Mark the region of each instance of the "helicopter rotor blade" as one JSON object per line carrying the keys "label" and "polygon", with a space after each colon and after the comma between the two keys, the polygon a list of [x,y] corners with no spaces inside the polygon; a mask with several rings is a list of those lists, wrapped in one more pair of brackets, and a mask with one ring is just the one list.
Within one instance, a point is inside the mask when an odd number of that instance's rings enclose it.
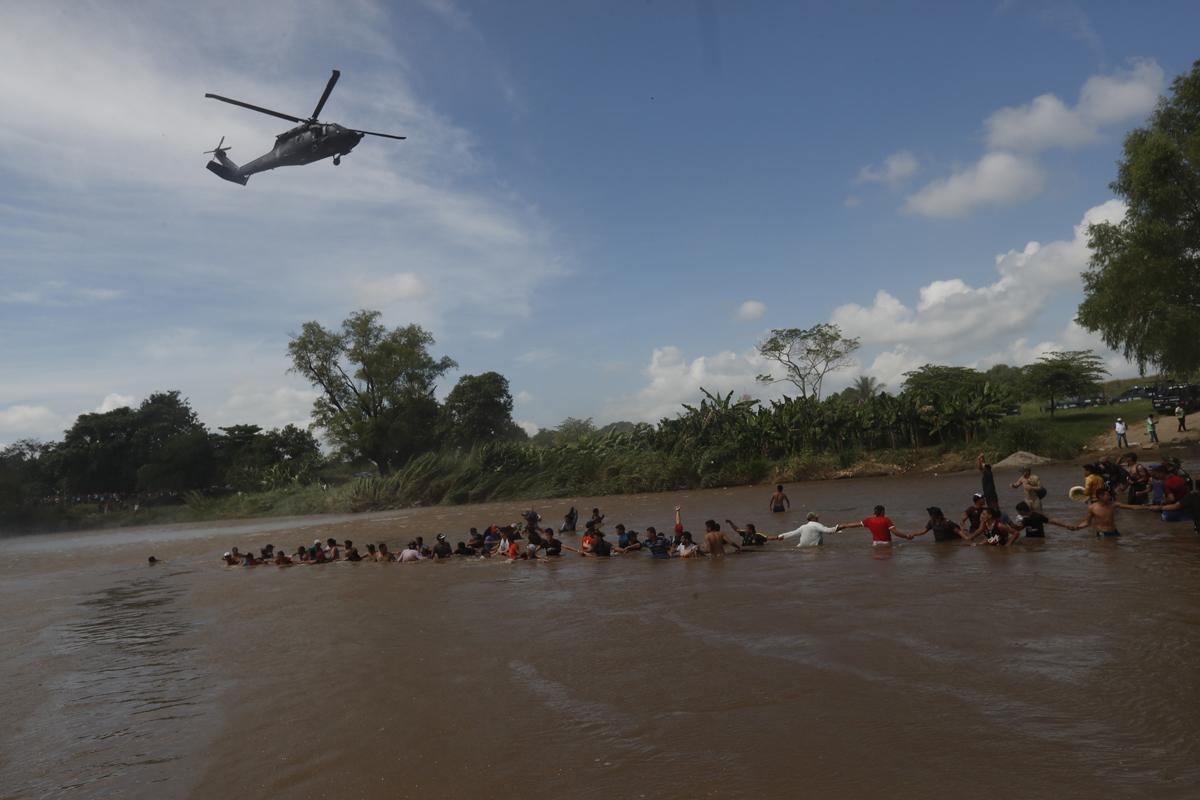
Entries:
{"label": "helicopter rotor blade", "polygon": [[232,149],[223,147],[224,136],[222,136],[219,143],[215,149],[211,151],[204,151],[203,155],[204,154],[213,154],[222,153]]}
{"label": "helicopter rotor blade", "polygon": [[265,108],[206,92],[205,97],[214,99],[286,120],[296,123],[300,123],[305,121],[297,117],[270,110]]}
{"label": "helicopter rotor blade", "polygon": [[374,132],[357,129],[349,129],[360,134],[377,136],[386,138],[390,138],[400,140],[404,140],[408,137],[404,136],[396,135]]}
{"label": "helicopter rotor blade", "polygon": [[340,76],[340,71],[334,69],[321,97],[316,106],[310,118],[312,120],[316,120],[319,116],[324,106]]}

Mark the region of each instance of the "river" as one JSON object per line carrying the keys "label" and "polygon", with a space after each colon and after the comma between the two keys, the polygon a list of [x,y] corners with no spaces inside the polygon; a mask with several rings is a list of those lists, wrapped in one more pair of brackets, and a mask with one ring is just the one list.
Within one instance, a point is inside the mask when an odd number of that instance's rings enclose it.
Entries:
{"label": "river", "polygon": [[[880,550],[862,529],[835,534],[824,548],[802,551],[774,542],[761,552],[711,560],[653,561],[645,556],[511,563],[478,559],[417,565],[342,563],[318,567],[225,568],[218,559],[224,549],[303,544],[319,537],[397,543],[444,530],[457,541],[469,526],[512,521],[527,504],[504,503],[371,514],[29,536],[4,541],[0,571],[3,652],[0,656],[0,798],[696,798],[786,797],[1195,798],[1200,786],[1200,543],[1190,524],[1166,524],[1146,512],[1120,512],[1123,539],[1108,542],[1050,527],[1047,540],[1005,549],[933,543],[928,536]],[[922,527],[925,505],[939,504],[955,519],[979,483],[974,473],[791,484],[792,511],[773,516],[764,486],[535,503],[551,524],[574,502],[583,515],[599,504],[612,524],[671,526],[671,508],[679,503],[693,532],[709,517],[755,522],[767,532],[796,527],[813,508],[828,522],[858,520],[881,502],[903,531]],[[1083,509],[1064,498],[1079,470],[1053,465],[1037,470],[1050,488],[1048,515],[1078,520]],[[1006,508],[1021,498],[1001,488]],[[1003,487],[1016,475],[997,471]]]}

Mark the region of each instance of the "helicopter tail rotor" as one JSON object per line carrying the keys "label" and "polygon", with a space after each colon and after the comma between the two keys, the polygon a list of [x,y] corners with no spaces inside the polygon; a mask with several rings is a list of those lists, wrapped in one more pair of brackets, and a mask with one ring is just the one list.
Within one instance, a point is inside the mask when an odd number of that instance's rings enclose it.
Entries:
{"label": "helicopter tail rotor", "polygon": [[230,147],[223,147],[224,136],[222,136],[217,147],[209,151],[204,151],[204,154],[223,156],[223,154],[231,149]]}

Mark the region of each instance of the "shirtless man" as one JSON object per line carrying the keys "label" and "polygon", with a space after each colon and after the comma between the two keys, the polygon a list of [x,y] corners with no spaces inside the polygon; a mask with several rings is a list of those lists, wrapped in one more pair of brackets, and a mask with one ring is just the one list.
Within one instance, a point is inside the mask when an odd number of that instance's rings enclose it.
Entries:
{"label": "shirtless man", "polygon": [[783,484],[778,484],[774,493],[771,496],[769,505],[773,513],[782,513],[790,508],[790,500],[784,491]]}
{"label": "shirtless man", "polygon": [[1115,523],[1115,516],[1117,508],[1113,501],[1111,493],[1105,486],[1096,490],[1095,500],[1088,507],[1088,514],[1081,522],[1074,524],[1063,523],[1055,520],[1048,520],[1052,524],[1070,530],[1080,530],[1087,527],[1093,528],[1097,538],[1115,538],[1120,536]]}
{"label": "shirtless man", "polygon": [[704,541],[705,551],[711,556],[717,557],[725,555],[725,545],[729,543],[737,552],[741,552],[741,545],[733,541],[726,533],[722,532],[719,523],[712,519],[705,521],[706,532]]}

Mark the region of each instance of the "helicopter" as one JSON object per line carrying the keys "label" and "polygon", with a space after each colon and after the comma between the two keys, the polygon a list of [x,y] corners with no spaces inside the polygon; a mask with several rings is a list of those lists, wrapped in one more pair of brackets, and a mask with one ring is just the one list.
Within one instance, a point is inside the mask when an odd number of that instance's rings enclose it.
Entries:
{"label": "helicopter", "polygon": [[207,92],[204,97],[210,98],[297,123],[296,127],[279,134],[271,151],[240,167],[224,154],[232,148],[224,146],[224,136],[214,150],[204,152],[215,157],[207,163],[207,169],[225,180],[246,185],[251,175],[278,167],[304,165],[333,156],[333,165],[339,165],[342,157],[346,155],[367,135],[403,140],[403,136],[347,128],[335,123],[320,123],[318,117],[341,75],[335,68],[311,116],[304,119]]}

